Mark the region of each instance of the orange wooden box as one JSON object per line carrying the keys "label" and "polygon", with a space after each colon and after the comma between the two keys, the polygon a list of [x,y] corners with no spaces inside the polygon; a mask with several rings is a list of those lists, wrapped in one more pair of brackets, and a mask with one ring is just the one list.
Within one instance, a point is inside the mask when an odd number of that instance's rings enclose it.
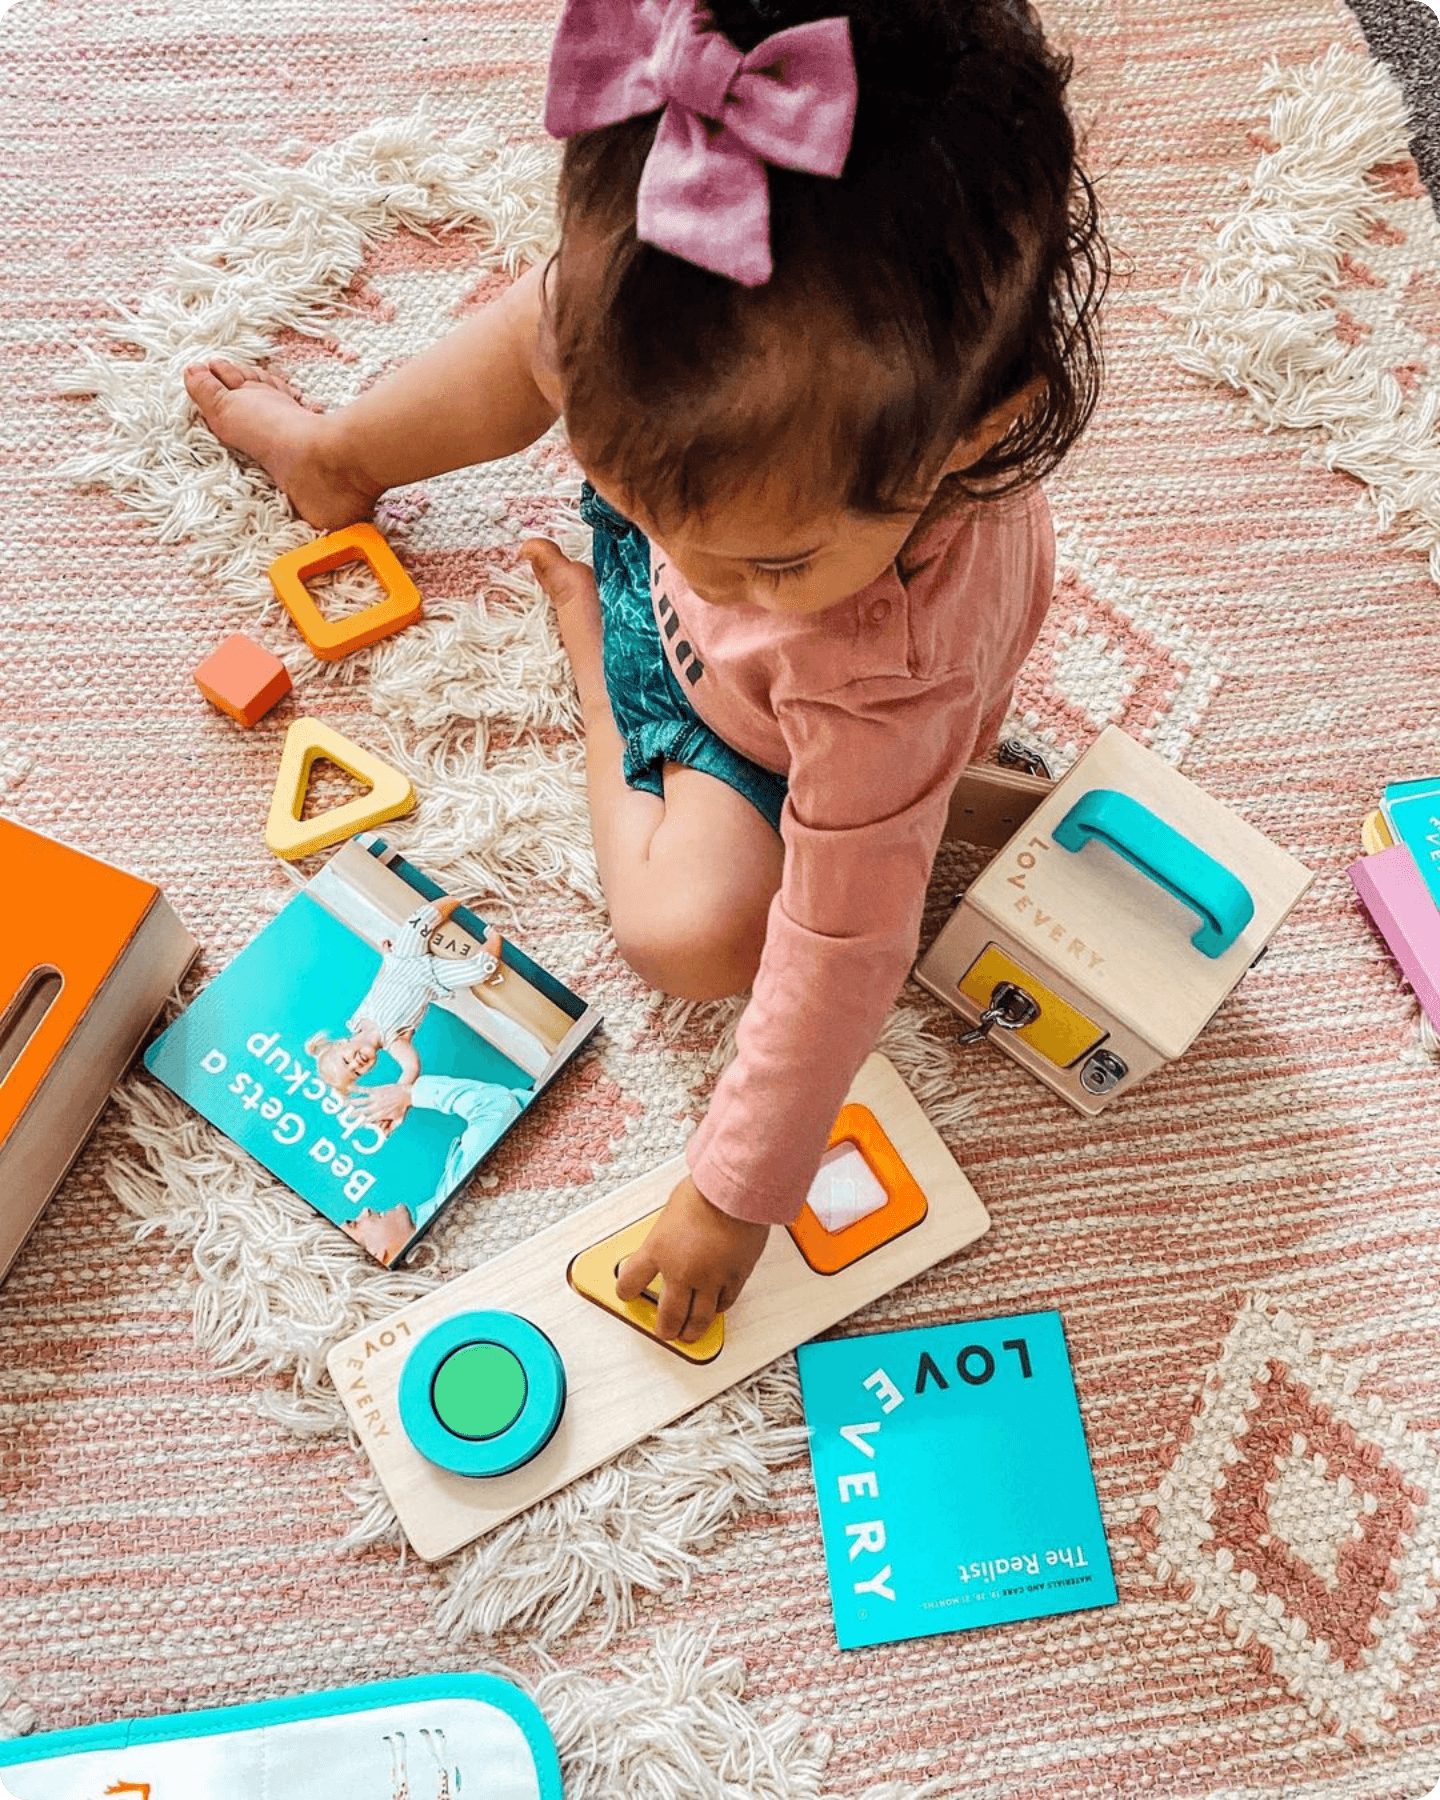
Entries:
{"label": "orange wooden box", "polygon": [[197,946],[156,887],[6,819],[0,819],[0,1279],[5,1275],[25,1238],[85,1142],[112,1087],[130,1064],[174,985],[193,959]]}

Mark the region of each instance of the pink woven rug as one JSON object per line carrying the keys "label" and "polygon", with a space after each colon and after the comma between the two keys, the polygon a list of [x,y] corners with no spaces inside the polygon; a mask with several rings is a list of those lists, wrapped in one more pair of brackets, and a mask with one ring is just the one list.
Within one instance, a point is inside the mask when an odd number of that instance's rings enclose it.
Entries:
{"label": "pink woven rug", "polygon": [[[1122,1599],[1115,1609],[843,1656],[836,1651],[788,1364],[666,1435],[489,1548],[434,1571],[405,1557],[319,1378],[324,1346],[354,1324],[652,1164],[683,1141],[729,1012],[689,1020],[653,1003],[619,965],[596,903],[562,662],[504,550],[534,525],[566,527],[571,475],[561,446],[393,498],[384,521],[425,589],[431,622],[337,672],[292,653],[303,705],[407,764],[425,797],[405,840],[600,1000],[611,1023],[604,1049],[504,1153],[413,1276],[379,1275],[139,1079],[129,1085],[0,1294],[0,1728],[27,1731],[501,1660],[540,1695],[557,1726],[575,1796],[858,1795],[875,1783],[1012,1800],[1088,1794],[1422,1796],[1440,1776],[1435,1620],[1437,1368],[1435,1071],[1407,996],[1351,901],[1343,870],[1379,785],[1432,759],[1437,740],[1434,420],[1440,325],[1427,301],[1440,242],[1384,94],[1339,3],[1230,0],[1194,19],[1147,0],[1068,0],[1051,21],[1073,41],[1115,243],[1132,268],[1110,311],[1111,382],[1102,418],[1051,494],[1065,536],[1063,590],[1016,702],[1027,729],[1066,753],[1116,717],[1319,871],[1303,909],[1188,1058],[1088,1125],[996,1058],[956,1052],[940,1010],[908,993],[885,1041],[958,1153],[996,1221],[976,1250],[872,1310],[868,1327],[1054,1305],[1064,1312]],[[92,12],[22,0],[0,25],[17,100],[0,123],[9,175],[0,214],[0,457],[9,476],[0,568],[0,805],[160,881],[221,967],[285,891],[259,833],[285,713],[247,737],[204,709],[188,670],[242,623],[292,654],[256,577],[300,532],[252,475],[208,453],[177,402],[178,363],[200,327],[246,354],[272,350],[318,400],[339,400],[486,294],[545,232],[538,96],[553,8],[548,4],[148,6]],[[1249,277],[1304,353],[1277,386],[1274,342],[1238,344],[1227,297]],[[937,926],[965,861],[957,851],[933,889]],[[108,491],[77,491],[59,472],[78,457]],[[117,302],[133,317],[121,346],[103,332]]]}

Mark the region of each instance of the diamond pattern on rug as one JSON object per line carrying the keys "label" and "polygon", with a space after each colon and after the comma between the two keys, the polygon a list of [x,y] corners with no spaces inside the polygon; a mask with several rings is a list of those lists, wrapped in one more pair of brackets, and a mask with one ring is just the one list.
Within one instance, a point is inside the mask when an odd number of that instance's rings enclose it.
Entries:
{"label": "diamond pattern on rug", "polygon": [[1156,597],[1101,563],[1063,529],[1057,529],[1058,570],[1055,598],[1038,639],[1017,681],[1013,704],[1014,724],[1022,736],[1046,746],[1057,770],[1067,766],[1106,724],[1114,723],[1173,762],[1180,761],[1222,677],[1219,655],[1196,634],[1164,611]]}
{"label": "diamond pattern on rug", "polygon": [[1385,1737],[1420,1625],[1440,1600],[1436,1560],[1440,1545],[1440,1458],[1433,1444],[1379,1398],[1358,1399],[1359,1374],[1317,1350],[1310,1333],[1256,1295],[1245,1301],[1208,1377],[1186,1437],[1142,1520],[1142,1534],[1153,1568],[1260,1660],[1334,1732],[1361,1744]]}

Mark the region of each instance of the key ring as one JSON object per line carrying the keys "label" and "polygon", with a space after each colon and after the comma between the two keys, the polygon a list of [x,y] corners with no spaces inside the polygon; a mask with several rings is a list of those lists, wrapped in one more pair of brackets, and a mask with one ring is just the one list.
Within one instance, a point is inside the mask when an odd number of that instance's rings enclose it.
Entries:
{"label": "key ring", "polygon": [[1037,1002],[1016,983],[1004,981],[995,986],[988,1004],[976,1025],[959,1036],[958,1044],[967,1045],[984,1041],[994,1029],[1017,1031],[1034,1022],[1039,1016],[1040,1008]]}
{"label": "key ring", "polygon": [[1042,752],[1017,738],[1011,737],[1003,740],[996,746],[996,759],[1003,766],[1017,768],[1028,774],[1050,780],[1054,779],[1053,771],[1047,758]]}

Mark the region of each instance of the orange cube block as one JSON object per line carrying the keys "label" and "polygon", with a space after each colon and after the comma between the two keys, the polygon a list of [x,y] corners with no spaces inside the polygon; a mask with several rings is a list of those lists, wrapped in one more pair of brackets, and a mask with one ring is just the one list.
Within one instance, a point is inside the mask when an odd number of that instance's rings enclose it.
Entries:
{"label": "orange cube block", "polygon": [[292,689],[292,680],[285,663],[243,633],[227,638],[193,674],[197,685],[210,702],[249,729]]}

